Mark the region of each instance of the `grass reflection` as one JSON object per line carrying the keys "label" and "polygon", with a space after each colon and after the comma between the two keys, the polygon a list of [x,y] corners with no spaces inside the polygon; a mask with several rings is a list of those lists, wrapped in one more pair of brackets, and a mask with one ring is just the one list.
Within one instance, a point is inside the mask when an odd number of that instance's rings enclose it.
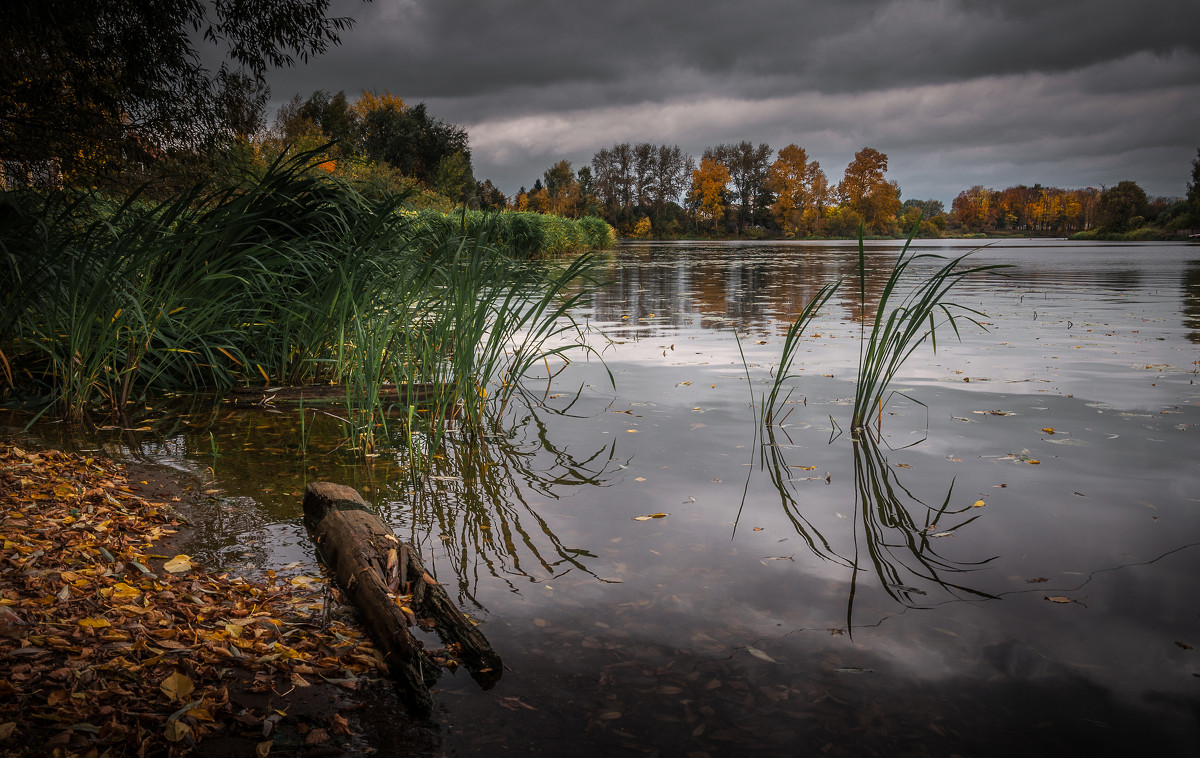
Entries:
{"label": "grass reflection", "polygon": [[[874,574],[882,591],[896,602],[911,608],[930,608],[944,592],[957,599],[966,596],[993,600],[995,596],[965,584],[961,576],[995,560],[996,555],[979,561],[956,560],[943,555],[938,548],[939,541],[970,525],[983,515],[972,506],[952,507],[954,480],[948,485],[945,496],[935,505],[928,504],[902,484],[894,468],[889,465],[884,451],[868,435],[852,441],[855,503],[850,540],[839,540],[840,534],[824,534],[801,504],[796,488],[799,481],[822,477],[796,476],[786,457],[787,446],[779,443],[774,427],[767,427],[760,451],[760,469],[766,470],[786,516],[814,556],[848,568],[851,574],[846,613],[847,628],[853,630],[855,602],[865,576]],[[849,541],[848,547],[835,547]]]}
{"label": "grass reflection", "polygon": [[554,532],[539,510],[547,507],[533,499],[561,500],[576,486],[603,487],[620,462],[616,457],[615,443],[581,455],[552,441],[542,413],[553,412],[526,402],[512,404],[503,421],[495,420],[488,434],[446,435],[430,459],[428,473],[415,488],[408,480],[380,491],[381,507],[391,512],[392,522],[406,523],[411,541],[441,542],[440,548],[426,547],[426,554],[434,554],[434,563],[446,561],[455,574],[459,599],[481,606],[474,594],[481,578],[490,574],[517,592],[522,583],[542,582],[575,570],[596,576],[586,564],[594,555],[585,548],[573,546]]}

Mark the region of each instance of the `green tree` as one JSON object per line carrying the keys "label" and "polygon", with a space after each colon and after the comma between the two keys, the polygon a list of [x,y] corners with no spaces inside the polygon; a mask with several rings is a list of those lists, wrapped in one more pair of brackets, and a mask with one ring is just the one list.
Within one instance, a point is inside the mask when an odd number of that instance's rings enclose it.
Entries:
{"label": "green tree", "polygon": [[1192,162],[1191,180],[1187,183],[1187,199],[1193,224],[1200,224],[1200,147],[1197,150],[1197,156]]}
{"label": "green tree", "polygon": [[1145,192],[1135,181],[1125,180],[1110,188],[1105,189],[1100,196],[1097,206],[1097,225],[1108,231],[1121,232],[1140,225],[1135,219],[1144,219],[1148,211],[1148,200]]}
{"label": "green tree", "polygon": [[[251,102],[260,97],[268,70],[306,60],[339,43],[339,33],[351,27],[352,19],[327,16],[329,0],[45,0],[8,0],[0,5],[0,48],[4,49],[0,75],[0,153],[7,161],[54,161],[67,173],[113,174],[132,161],[147,161],[169,148],[199,149],[244,128],[235,121],[241,108],[231,106],[229,92],[249,93]],[[216,46],[224,60],[215,72],[203,64],[199,45]]]}

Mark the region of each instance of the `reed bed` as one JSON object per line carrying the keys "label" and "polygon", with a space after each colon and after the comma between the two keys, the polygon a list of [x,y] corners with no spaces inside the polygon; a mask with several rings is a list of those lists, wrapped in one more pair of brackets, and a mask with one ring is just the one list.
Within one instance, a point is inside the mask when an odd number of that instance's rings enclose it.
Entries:
{"label": "reed bed", "polygon": [[[350,435],[368,451],[388,418],[405,417],[480,424],[489,399],[505,399],[517,377],[537,361],[575,348],[567,313],[596,265],[586,254],[556,268],[524,259],[563,247],[547,237],[554,224],[528,222],[463,212],[455,225],[406,211],[404,196],[370,197],[316,168],[318,153],[283,156],[256,178],[214,191],[191,190],[157,203],[135,194],[118,205],[98,198],[7,193],[0,200],[0,274],[10,285],[0,306],[0,369],[7,399],[80,420],[97,411],[120,416],[133,404],[159,391],[223,391],[235,385],[345,384]],[[591,237],[575,232],[576,250],[604,240],[600,229]],[[427,402],[434,387],[433,410],[418,415],[409,410]]]}

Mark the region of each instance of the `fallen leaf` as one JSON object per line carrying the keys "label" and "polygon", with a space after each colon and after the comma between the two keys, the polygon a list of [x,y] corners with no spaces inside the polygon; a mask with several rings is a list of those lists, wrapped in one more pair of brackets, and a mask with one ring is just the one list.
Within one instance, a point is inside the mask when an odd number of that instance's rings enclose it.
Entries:
{"label": "fallen leaf", "polygon": [[978,508],[986,506],[986,502],[981,499],[975,501],[972,505],[972,507]]}
{"label": "fallen leaf", "polygon": [[174,701],[182,701],[194,691],[194,685],[191,679],[179,672],[175,672],[166,678],[160,685],[160,690],[170,699]]}
{"label": "fallen leaf", "polygon": [[633,520],[640,521],[647,521],[647,520],[663,518],[670,514],[664,513],[657,513],[655,514],[646,515],[642,516],[634,517]]}
{"label": "fallen leaf", "polygon": [[1062,596],[1045,596],[1045,599],[1051,602],[1063,604],[1069,603],[1071,602],[1070,598]]}
{"label": "fallen leaf", "polygon": [[163,569],[171,573],[183,573],[192,570],[192,564],[190,560],[190,556],[180,554],[165,563]]}
{"label": "fallen leaf", "polygon": [[169,720],[165,726],[164,735],[167,740],[171,742],[178,742],[185,739],[191,735],[191,730],[190,726],[177,720]]}
{"label": "fallen leaf", "polygon": [[776,660],[763,651],[752,646],[747,646],[745,648],[750,655],[761,660],[771,663],[779,663]]}

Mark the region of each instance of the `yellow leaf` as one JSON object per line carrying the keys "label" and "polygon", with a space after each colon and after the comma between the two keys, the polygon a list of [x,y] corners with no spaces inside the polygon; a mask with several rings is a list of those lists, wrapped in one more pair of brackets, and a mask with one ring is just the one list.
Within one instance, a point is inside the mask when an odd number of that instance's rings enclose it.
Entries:
{"label": "yellow leaf", "polygon": [[191,728],[186,724],[180,722],[178,719],[167,721],[164,733],[165,738],[171,742],[178,742],[190,736],[191,732]]}
{"label": "yellow leaf", "polygon": [[1045,427],[1047,428],[1042,428],[1041,432],[1042,431],[1048,434],[1053,434],[1055,433],[1055,429],[1051,427]]}
{"label": "yellow leaf", "polygon": [[256,744],[255,750],[256,758],[266,758],[269,754],[273,745],[273,741],[266,741]]}
{"label": "yellow leaf", "polygon": [[193,568],[190,560],[190,556],[180,554],[164,564],[163,568],[170,573],[181,573],[189,571]]}
{"label": "yellow leaf", "polygon": [[111,626],[111,624],[107,619],[96,617],[82,619],[77,622],[79,626],[86,628],[99,629]]}
{"label": "yellow leaf", "polygon": [[986,506],[986,502],[984,500],[980,499],[973,503],[972,507],[978,508]]}
{"label": "yellow leaf", "polygon": [[169,698],[174,701],[184,701],[194,690],[194,684],[188,677],[176,671],[160,683],[160,690]]}
{"label": "yellow leaf", "polygon": [[103,595],[117,601],[124,601],[133,599],[139,597],[141,594],[140,590],[124,582],[119,582],[110,588],[106,588],[100,591]]}

